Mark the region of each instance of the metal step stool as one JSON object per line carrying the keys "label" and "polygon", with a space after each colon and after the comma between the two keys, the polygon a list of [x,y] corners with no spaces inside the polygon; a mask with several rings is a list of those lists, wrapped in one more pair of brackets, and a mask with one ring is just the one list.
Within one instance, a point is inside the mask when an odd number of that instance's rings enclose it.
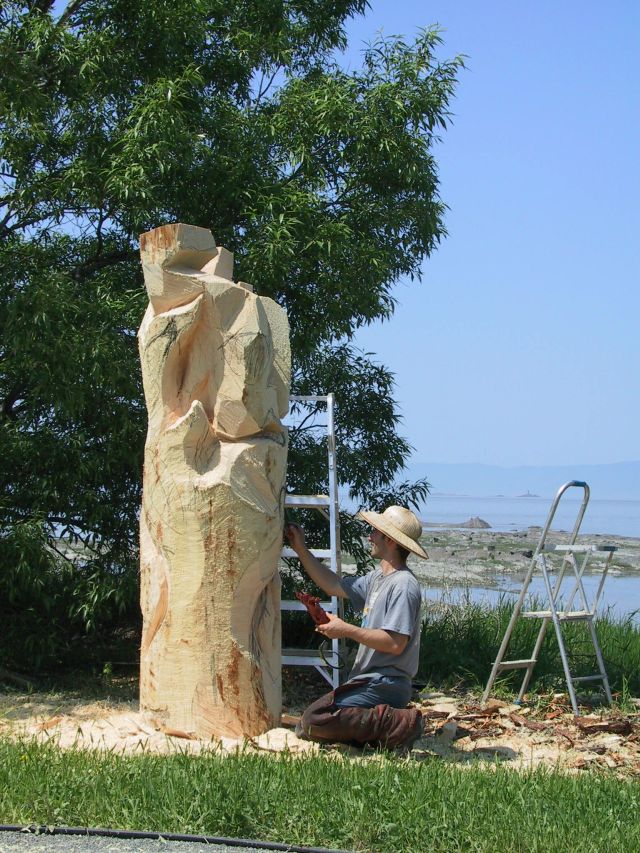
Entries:
{"label": "metal step stool", "polygon": [[[555,497],[500,647],[482,698],[482,705],[486,703],[498,675],[505,670],[522,669],[526,672],[516,701],[521,702],[529,684],[549,623],[553,622],[573,712],[578,717],[579,711],[575,691],[575,683],[601,681],[608,701],[612,702],[610,687],[595,629],[594,620],[613,554],[617,549],[613,546],[576,545],[576,541],[589,499],[590,491],[586,482],[570,481],[561,487]],[[598,667],[598,673],[588,676],[574,677],[571,673],[561,625],[568,622],[586,622]],[[568,545],[546,545],[546,538],[561,498],[569,488],[583,488],[583,498]],[[530,658],[519,660],[503,660],[516,623],[519,618],[543,620]],[[589,558],[597,553],[606,555],[605,565],[593,603],[589,606],[582,581]],[[549,607],[543,610],[523,610],[523,603],[534,574],[537,568],[541,574]],[[564,609],[559,610],[557,606],[560,602],[562,585],[565,579],[569,582],[573,581]],[[550,576],[554,569],[550,558],[552,554],[563,556],[554,586]],[[576,555],[582,555],[583,559],[579,566]],[[572,610],[577,595],[578,607]]]}

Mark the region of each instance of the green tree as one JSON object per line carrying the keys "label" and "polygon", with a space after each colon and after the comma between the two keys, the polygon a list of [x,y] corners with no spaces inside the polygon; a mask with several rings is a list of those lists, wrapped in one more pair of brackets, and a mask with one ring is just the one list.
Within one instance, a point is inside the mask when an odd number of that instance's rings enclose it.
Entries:
{"label": "green tree", "polygon": [[[347,73],[336,62],[348,16],[365,13],[366,0],[77,0],[64,4],[51,0],[6,0],[0,7],[0,333],[0,561],[0,611],[17,633],[5,635],[5,648],[24,649],[24,613],[30,613],[33,658],[62,647],[51,618],[53,603],[66,614],[65,637],[112,624],[118,613],[130,621],[135,610],[138,505],[145,422],[135,336],[146,302],[137,255],[137,235],[166,221],[182,221],[211,228],[218,242],[236,253],[236,275],[286,307],[290,318],[294,359],[294,394],[335,390],[339,409],[340,474],[356,501],[382,503],[401,470],[410,447],[396,433],[392,375],[349,343],[358,327],[393,313],[393,285],[403,276],[419,277],[421,264],[445,233],[432,145],[444,127],[461,60],[438,61],[439,34],[425,29],[413,43],[379,38],[364,52],[362,69]],[[290,479],[294,489],[323,490],[323,452],[313,435],[302,430],[292,437]],[[405,502],[419,499],[427,490],[424,481],[402,489]]]}

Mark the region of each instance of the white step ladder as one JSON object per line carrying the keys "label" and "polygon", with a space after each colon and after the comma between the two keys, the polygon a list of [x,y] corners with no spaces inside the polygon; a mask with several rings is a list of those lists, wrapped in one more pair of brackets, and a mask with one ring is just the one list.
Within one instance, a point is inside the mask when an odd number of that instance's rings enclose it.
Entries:
{"label": "white step ladder", "polygon": [[[334,418],[335,404],[334,394],[330,393],[326,395],[302,396],[292,396],[289,401],[307,403],[326,402],[328,471],[329,495],[285,495],[285,508],[312,509],[317,511],[325,517],[329,526],[329,549],[311,548],[311,553],[319,559],[328,560],[330,569],[341,578],[340,528],[335,439],[335,422]],[[330,640],[331,648],[330,652],[313,649],[282,648],[282,664],[296,666],[313,666],[334,689],[339,686],[340,666],[340,640]],[[329,601],[320,601],[321,605],[326,611],[342,616],[342,600],[333,595]],[[306,610],[305,606],[297,600],[282,600],[281,610]],[[292,548],[283,548],[282,556],[286,558],[298,558]]]}
{"label": "white step ladder", "polygon": [[[526,672],[516,701],[521,702],[527,689],[542,646],[548,625],[553,622],[568,690],[574,715],[580,715],[575,690],[575,683],[601,681],[608,701],[613,702],[610,687],[595,629],[594,619],[616,546],[576,545],[576,540],[589,499],[590,491],[587,483],[580,481],[570,481],[561,487],[555,497],[504,636],[482,698],[482,705],[486,703],[497,676],[503,671],[522,668]],[[598,673],[588,676],[574,677],[571,673],[561,626],[567,622],[586,622],[598,667]],[[546,545],[546,538],[561,498],[569,488],[583,488],[583,498],[568,545]],[[518,618],[541,619],[542,623],[530,658],[519,660],[503,660]],[[606,557],[605,564],[593,603],[589,606],[583,584],[583,576],[590,557],[597,553]],[[540,570],[544,583],[549,609],[535,611],[523,610],[523,603],[536,569]],[[563,580],[568,581],[572,588],[563,609],[559,610]],[[549,574],[554,571],[551,554],[563,557],[554,586]],[[572,610],[577,594],[579,606]],[[579,566],[576,555],[582,555],[583,559]]]}

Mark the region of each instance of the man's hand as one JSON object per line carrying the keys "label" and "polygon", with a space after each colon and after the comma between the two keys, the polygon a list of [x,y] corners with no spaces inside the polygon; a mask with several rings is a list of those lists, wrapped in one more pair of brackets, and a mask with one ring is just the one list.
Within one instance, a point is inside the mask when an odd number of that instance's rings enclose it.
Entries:
{"label": "man's hand", "polygon": [[339,639],[349,636],[351,626],[335,615],[331,613],[327,613],[327,615],[329,622],[316,626],[316,631],[322,634],[329,639]]}
{"label": "man's hand", "polygon": [[297,523],[287,523],[284,529],[284,533],[291,547],[301,562],[304,569],[311,579],[328,595],[344,597],[346,594],[336,574],[316,557],[312,553],[306,545],[304,531]]}
{"label": "man's hand", "polygon": [[384,629],[367,629],[346,622],[331,613],[327,613],[330,622],[316,626],[316,631],[329,639],[335,639],[348,638],[375,650],[392,655],[400,655],[406,647],[409,639],[407,635]]}
{"label": "man's hand", "polygon": [[303,529],[298,524],[292,523],[285,524],[284,533],[292,549],[298,553],[306,546],[305,537]]}

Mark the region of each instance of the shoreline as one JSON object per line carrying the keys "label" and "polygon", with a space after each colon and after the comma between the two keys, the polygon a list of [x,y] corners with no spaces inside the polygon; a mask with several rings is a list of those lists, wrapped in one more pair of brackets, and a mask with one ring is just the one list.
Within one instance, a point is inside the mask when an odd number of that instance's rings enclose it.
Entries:
{"label": "shoreline", "polygon": [[[540,538],[542,527],[534,526],[521,530],[508,532],[488,529],[455,528],[447,525],[440,528],[429,528],[423,531],[420,542],[429,555],[427,562],[410,554],[407,565],[424,586],[444,588],[465,585],[498,588],[497,576],[524,577]],[[613,545],[618,549],[614,554],[609,571],[610,576],[640,578],[640,537],[598,534],[585,534],[577,537],[580,544]],[[596,576],[602,572],[604,560],[594,555],[590,559],[584,576]],[[546,540],[551,544],[566,544],[569,539],[569,532],[550,530]],[[343,554],[342,568],[345,574],[352,574],[356,567],[348,555]]]}
{"label": "shoreline", "polygon": [[[517,531],[507,532],[492,529],[454,528],[448,525],[439,528],[429,527],[424,530],[420,541],[430,558],[426,561],[410,556],[408,564],[421,583],[429,586],[442,587],[465,584],[487,586],[495,576],[514,575],[525,575],[540,538],[542,528],[536,526]],[[640,578],[640,538],[598,534],[585,534],[577,537],[580,544],[612,545],[619,549],[614,553],[609,571],[610,575]],[[606,557],[595,554],[590,559],[584,576],[602,573]],[[563,531],[549,531],[547,538],[548,544],[567,544],[570,533]]]}

